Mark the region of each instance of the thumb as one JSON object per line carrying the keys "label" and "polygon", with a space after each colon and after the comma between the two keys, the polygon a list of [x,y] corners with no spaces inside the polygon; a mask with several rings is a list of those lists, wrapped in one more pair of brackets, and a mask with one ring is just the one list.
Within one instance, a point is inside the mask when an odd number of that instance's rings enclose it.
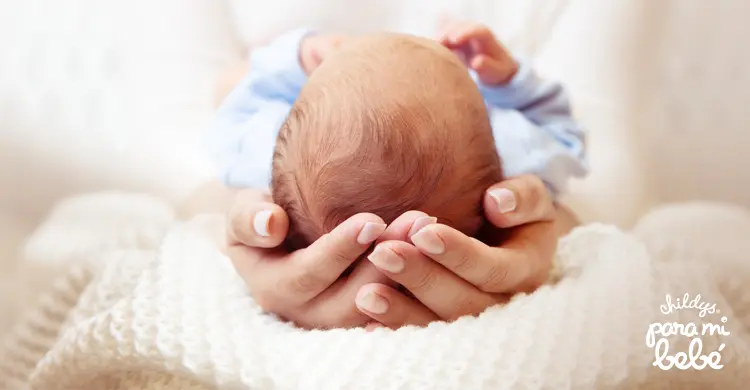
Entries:
{"label": "thumb", "polygon": [[523,175],[508,179],[489,188],[485,194],[484,203],[485,216],[494,225],[499,228],[510,228],[530,223],[555,220],[555,209],[553,200],[548,190],[542,181],[535,175]]}
{"label": "thumb", "polygon": [[238,194],[227,216],[227,235],[228,245],[242,245],[260,248],[272,248],[281,244],[286,237],[289,226],[289,221],[286,212],[279,206],[265,200],[254,191],[247,190]]}

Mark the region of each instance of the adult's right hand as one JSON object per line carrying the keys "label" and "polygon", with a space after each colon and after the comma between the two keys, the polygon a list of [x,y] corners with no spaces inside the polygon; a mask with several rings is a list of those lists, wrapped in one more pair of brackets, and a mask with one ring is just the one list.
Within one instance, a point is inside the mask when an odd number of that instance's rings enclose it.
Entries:
{"label": "adult's right hand", "polygon": [[[237,271],[247,284],[254,299],[265,311],[276,314],[305,328],[359,327],[373,320],[356,308],[355,298],[361,286],[371,283],[394,284],[368,261],[359,261],[349,276],[340,276],[381,237],[385,238],[386,225],[382,219],[374,214],[362,213],[353,216],[306,248],[291,253],[280,247],[288,233],[289,221],[285,211],[272,202],[267,194],[256,190],[245,190],[238,193],[228,215],[227,242],[226,251]],[[389,231],[409,230],[422,213],[416,212],[405,214],[390,225]]]}

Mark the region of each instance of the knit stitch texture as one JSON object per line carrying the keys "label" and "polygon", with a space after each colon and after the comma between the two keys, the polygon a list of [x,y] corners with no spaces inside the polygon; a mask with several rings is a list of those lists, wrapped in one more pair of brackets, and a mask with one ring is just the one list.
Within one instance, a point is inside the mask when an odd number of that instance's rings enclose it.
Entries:
{"label": "knit stitch texture", "polygon": [[[491,308],[477,317],[464,317],[453,323],[368,332],[361,330],[303,331],[262,312],[250,297],[242,281],[216,246],[222,234],[223,220],[220,216],[204,216],[180,223],[168,205],[144,196],[106,193],[78,197],[61,204],[29,241],[27,259],[57,271],[56,279],[4,342],[0,356],[0,389],[78,390],[97,389],[604,389],[744,389],[750,378],[750,258],[750,215],[725,206],[689,205],[655,211],[631,232],[596,224],[578,228],[560,242],[557,257],[562,279],[529,295],[519,295],[506,305]],[[647,331],[652,323],[721,324],[731,335],[701,335],[705,356],[722,344],[721,369],[662,370],[653,366],[654,350],[646,346]],[[700,317],[698,310],[686,309],[664,314],[660,308],[668,293],[674,300],[686,294],[716,305],[717,312]],[[690,337],[670,336],[670,354],[689,349]]]}

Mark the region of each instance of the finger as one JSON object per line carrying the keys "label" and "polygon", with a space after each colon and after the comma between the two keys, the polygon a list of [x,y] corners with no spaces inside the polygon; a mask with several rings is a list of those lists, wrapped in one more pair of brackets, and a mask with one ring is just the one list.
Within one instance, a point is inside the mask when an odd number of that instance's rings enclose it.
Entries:
{"label": "finger", "polygon": [[474,238],[466,235],[455,229],[443,224],[433,224],[423,228],[411,237],[411,241],[418,250],[422,253],[473,285],[481,288],[490,279],[496,278],[496,273],[500,272],[498,265],[501,261],[492,257],[497,253],[492,253],[489,246]]}
{"label": "finger", "polygon": [[295,307],[294,318],[298,318],[295,322],[302,324],[308,328],[315,329],[346,328],[361,327],[373,321],[368,315],[360,311],[355,304],[356,290],[351,295],[347,293],[342,293],[347,282],[343,279],[339,279],[314,299],[308,303],[299,307]]}
{"label": "finger", "polygon": [[408,298],[393,288],[382,284],[368,284],[360,289],[356,298],[357,308],[381,325],[396,329],[406,325],[424,326],[432,322],[441,320],[438,316],[423,305],[416,301]]}
{"label": "finger", "polygon": [[[386,229],[384,233],[375,241],[376,243],[391,240],[408,241],[408,237],[418,231],[423,227],[437,222],[437,218],[430,216],[423,212],[415,210],[411,210],[404,213],[393,221]],[[359,289],[366,284],[375,283],[380,283],[393,286],[397,284],[382,273],[370,261],[362,261],[356,265],[352,272],[348,277],[346,282],[341,291],[337,293],[354,297]]]}
{"label": "finger", "polygon": [[368,261],[360,261],[348,277],[339,279],[309,302],[304,309],[304,320],[312,323],[314,328],[341,327],[356,327],[372,320],[357,308],[355,302],[357,294],[361,287],[373,283],[394,285],[396,284],[381,272]]}
{"label": "finger", "polygon": [[470,39],[463,37],[467,32],[475,23],[461,20],[456,20],[447,26],[444,32],[444,40],[447,47],[454,49],[464,47],[468,50],[468,40]]}
{"label": "finger", "polygon": [[451,45],[461,46],[470,45],[475,54],[480,53],[484,53],[492,57],[498,57],[503,54],[503,50],[491,30],[486,26],[472,22],[465,22],[458,25],[448,33],[448,39]]}
{"label": "finger", "polygon": [[[345,282],[338,285],[334,288],[330,288],[315,298],[316,301],[322,301],[321,305],[325,306],[327,302],[331,301],[335,295],[335,301],[346,302],[344,305],[354,302],[357,293],[363,285],[374,283],[378,283],[393,286],[398,285],[394,281],[385,275],[379,270],[369,261],[360,261],[354,268],[351,274],[347,277]],[[385,231],[376,241],[377,242],[388,240],[397,240],[406,241],[410,233],[416,231],[430,223],[435,223],[437,219],[429,216],[424,212],[412,210],[406,212],[397,218],[387,227]],[[329,308],[321,307],[321,311],[331,310]]]}
{"label": "finger", "polygon": [[298,303],[307,302],[329,287],[349,267],[360,257],[385,230],[386,226],[381,218],[373,214],[367,213],[360,213],[349,218],[331,231],[321,237],[306,248],[294,252],[290,255],[289,260],[275,266],[279,274],[275,288],[280,289],[282,293]]}
{"label": "finger", "polygon": [[392,240],[396,240],[407,241],[409,236],[424,226],[428,224],[437,222],[437,218],[431,217],[424,212],[412,210],[404,213],[390,223],[383,235],[379,238],[377,242]]}
{"label": "finger", "polygon": [[489,56],[481,54],[474,57],[470,62],[468,66],[475,71],[476,71],[482,82],[489,85],[494,85],[504,81],[504,76],[502,72],[505,69],[502,63],[489,57]]}
{"label": "finger", "polygon": [[400,241],[387,241],[377,245],[368,258],[378,269],[411,292],[418,300],[442,319],[451,320],[467,314],[477,314],[492,304],[494,300],[492,296],[483,292],[424,255],[413,245]]}
{"label": "finger", "polygon": [[542,181],[535,175],[523,175],[508,179],[491,187],[486,193],[484,199],[484,208],[487,219],[494,225],[500,228],[509,228],[532,222],[550,221],[555,219],[555,210],[553,201],[548,190]]}
{"label": "finger", "polygon": [[412,237],[415,246],[423,253],[481,290],[488,293],[508,293],[532,291],[547,280],[556,245],[554,226],[553,222],[540,222],[514,228],[502,247],[491,247],[448,226],[436,224],[425,227]]}
{"label": "finger", "polygon": [[239,245],[262,248],[272,248],[281,244],[287,235],[289,223],[287,215],[281,207],[266,200],[265,195],[256,191],[244,191],[237,194],[227,217],[227,234],[228,246]]}

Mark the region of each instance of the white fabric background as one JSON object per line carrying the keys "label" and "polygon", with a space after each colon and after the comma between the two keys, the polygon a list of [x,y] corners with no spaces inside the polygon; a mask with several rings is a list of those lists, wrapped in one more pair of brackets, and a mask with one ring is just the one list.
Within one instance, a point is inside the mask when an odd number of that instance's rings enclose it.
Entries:
{"label": "white fabric background", "polygon": [[106,188],[143,191],[175,201],[208,176],[208,167],[195,145],[211,117],[212,89],[218,71],[242,55],[242,41],[251,42],[302,21],[351,30],[385,27],[427,34],[441,8],[489,23],[517,50],[534,56],[541,72],[564,80],[571,89],[579,116],[589,127],[592,177],[577,184],[568,200],[584,218],[628,225],[653,204],[686,199],[726,200],[750,205],[750,175],[744,170],[750,163],[750,109],[750,49],[743,37],[750,35],[750,25],[746,21],[750,3],[743,0],[537,0],[520,2],[508,0],[443,0],[427,3],[420,0],[399,1],[289,0],[136,0],[125,2],[110,0],[0,0],[0,268],[0,306],[14,301],[12,279],[16,247],[56,201],[71,194]]}

